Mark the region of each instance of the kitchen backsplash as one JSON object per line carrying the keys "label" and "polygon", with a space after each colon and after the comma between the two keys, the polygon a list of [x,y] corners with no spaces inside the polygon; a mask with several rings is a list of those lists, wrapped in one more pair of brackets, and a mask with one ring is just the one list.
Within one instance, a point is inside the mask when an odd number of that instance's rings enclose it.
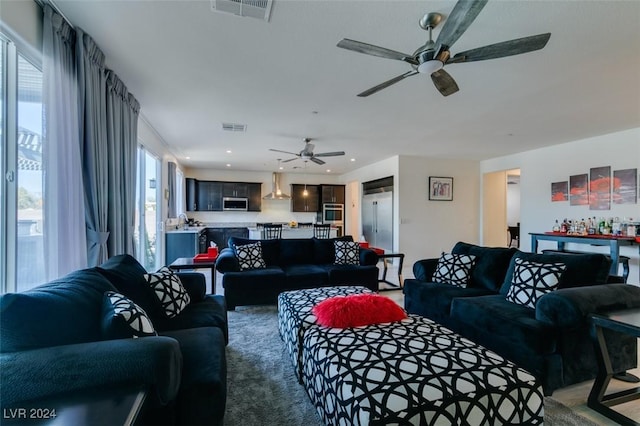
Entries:
{"label": "kitchen backsplash", "polygon": [[204,223],[245,222],[251,223],[270,222],[288,222],[292,221],[303,222],[316,222],[316,213],[302,213],[290,211],[291,206],[289,200],[262,200],[262,212],[256,212],[229,211],[217,212],[209,212],[205,211],[187,212],[187,217]]}

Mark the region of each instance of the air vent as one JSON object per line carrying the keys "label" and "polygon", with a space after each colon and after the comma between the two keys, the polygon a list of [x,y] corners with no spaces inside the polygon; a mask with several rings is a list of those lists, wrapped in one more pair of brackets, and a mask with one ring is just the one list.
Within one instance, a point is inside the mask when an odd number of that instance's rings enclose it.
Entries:
{"label": "air vent", "polygon": [[219,12],[233,14],[238,16],[249,17],[263,20],[267,22],[269,21],[273,0],[211,0],[211,7],[214,12]]}
{"label": "air vent", "polygon": [[227,123],[222,123],[222,127],[223,131],[238,132],[245,132],[247,127],[245,124]]}

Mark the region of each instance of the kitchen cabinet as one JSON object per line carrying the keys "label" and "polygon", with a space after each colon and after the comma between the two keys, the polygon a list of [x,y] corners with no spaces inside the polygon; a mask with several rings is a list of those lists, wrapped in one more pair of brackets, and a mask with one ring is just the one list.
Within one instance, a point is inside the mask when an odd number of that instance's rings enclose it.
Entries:
{"label": "kitchen cabinet", "polygon": [[225,197],[240,198],[248,198],[248,211],[261,211],[262,201],[261,195],[262,191],[262,183],[238,182],[210,181],[198,180],[191,178],[186,178],[186,199],[187,211],[223,211],[222,199]]}
{"label": "kitchen cabinet", "polygon": [[198,211],[222,211],[222,199],[221,195],[222,187],[222,183],[217,181],[198,181],[197,188],[197,203]]}
{"label": "kitchen cabinet", "polygon": [[317,212],[321,210],[319,199],[320,189],[318,185],[306,185],[308,195],[304,197],[303,192],[305,188],[305,184],[291,184],[291,195],[292,199],[291,210],[293,212]]}
{"label": "kitchen cabinet", "polygon": [[198,180],[191,178],[186,178],[186,202],[185,206],[187,211],[197,211],[197,204],[198,184]]}
{"label": "kitchen cabinet", "polygon": [[321,195],[322,203],[328,203],[345,204],[345,185],[321,185]]}
{"label": "kitchen cabinet", "polygon": [[218,248],[218,251],[228,247],[227,243],[229,238],[232,237],[248,238],[249,234],[248,228],[244,227],[228,227],[226,228],[207,228],[206,232],[207,236],[207,246],[210,246],[210,242],[214,242]]}
{"label": "kitchen cabinet", "polygon": [[244,198],[248,197],[248,184],[241,182],[222,182],[222,197],[235,197]]}
{"label": "kitchen cabinet", "polygon": [[183,257],[191,258],[200,252],[201,246],[204,241],[205,231],[204,229],[199,232],[166,232],[165,237],[165,244],[166,248],[165,253],[165,264],[169,265],[178,258]]}
{"label": "kitchen cabinet", "polygon": [[248,211],[261,211],[262,199],[262,183],[248,183],[248,199],[249,197],[248,206]]}

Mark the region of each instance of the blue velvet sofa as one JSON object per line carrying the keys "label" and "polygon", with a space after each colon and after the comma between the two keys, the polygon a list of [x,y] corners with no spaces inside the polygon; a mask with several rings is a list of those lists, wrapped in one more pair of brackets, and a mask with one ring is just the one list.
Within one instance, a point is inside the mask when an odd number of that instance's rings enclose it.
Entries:
{"label": "blue velvet sofa", "polygon": [[[466,288],[432,281],[438,259],[426,259],[416,262],[413,267],[415,279],[406,279],[404,285],[405,307],[408,312],[425,316],[498,353],[533,374],[541,381],[546,395],[550,395],[554,390],[575,383],[594,378],[597,372],[597,365],[589,328],[588,315],[595,312],[640,307],[640,287],[612,282],[608,275],[610,260],[602,254],[536,254],[522,252],[512,248],[488,248],[460,242],[451,249],[453,254],[469,254],[477,256]],[[517,258],[539,263],[564,263],[566,267],[556,290],[542,296],[533,308],[510,302],[506,298],[514,273]],[[637,339],[615,333],[606,333],[606,338],[615,371],[622,372],[637,365]]]}
{"label": "blue velvet sofa", "polygon": [[[347,285],[357,285],[364,286],[374,291],[378,291],[378,255],[372,250],[360,248],[359,257],[360,265],[335,265],[334,241],[353,241],[351,235],[332,239],[289,239],[255,240],[233,237],[229,239],[227,248],[222,250],[216,262],[216,270],[223,274],[222,281],[227,308],[232,311],[237,306],[267,304],[275,304],[279,293],[284,291],[308,288]],[[261,241],[262,253],[266,268],[242,270],[234,249],[238,246],[255,243]]]}
{"label": "blue velvet sofa", "polygon": [[[182,273],[178,275],[191,300],[181,313],[170,319],[159,312],[160,306],[154,302],[151,288],[144,280],[145,269],[131,255],[114,256],[101,266],[78,271],[25,292],[3,294],[0,298],[1,336],[0,354],[2,393],[2,409],[16,408],[41,401],[81,395],[99,391],[103,394],[133,387],[146,389],[147,393],[137,424],[222,424],[226,401],[226,369],[227,313],[223,296],[205,295],[205,277],[199,273]],[[119,292],[144,309],[159,336],[112,339],[105,338],[103,315],[105,292]]]}

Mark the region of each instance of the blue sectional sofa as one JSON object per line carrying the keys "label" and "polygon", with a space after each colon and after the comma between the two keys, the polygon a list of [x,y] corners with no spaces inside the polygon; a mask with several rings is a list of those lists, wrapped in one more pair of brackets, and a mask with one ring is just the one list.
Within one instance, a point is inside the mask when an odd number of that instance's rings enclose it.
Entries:
{"label": "blue sectional sofa", "polygon": [[[76,271],[64,277],[22,293],[10,293],[0,296],[1,337],[0,344],[0,381],[2,385],[2,409],[15,408],[54,398],[87,394],[98,390],[103,394],[133,387],[146,389],[147,393],[137,424],[205,424],[222,425],[226,402],[226,369],[227,313],[223,296],[205,295],[205,277],[198,273],[177,273],[191,301],[176,317],[168,318],[158,310],[162,308],[153,299],[153,292],[144,279],[145,270],[131,255],[114,256],[100,267]],[[159,336],[113,339],[106,337],[104,319],[105,293],[112,291],[122,294],[145,310]]]}
{"label": "blue sectional sofa", "polygon": [[[216,270],[223,274],[222,282],[227,308],[232,311],[237,306],[246,305],[275,304],[279,293],[290,290],[345,285],[357,285],[366,287],[374,291],[378,291],[378,256],[374,251],[367,249],[359,249],[359,264],[335,264],[335,241],[353,241],[351,235],[332,239],[289,239],[255,240],[233,237],[228,240],[228,247],[222,250],[216,262]],[[236,247],[255,243],[260,240],[265,267],[257,269],[241,270],[239,261],[235,251]]]}
{"label": "blue sectional sofa", "polygon": [[[408,312],[425,316],[498,353],[536,376],[543,385],[545,394],[549,395],[556,389],[575,383],[594,378],[597,372],[597,365],[589,330],[588,315],[592,313],[640,307],[640,287],[625,284],[609,283],[609,258],[600,254],[536,254],[522,252],[512,248],[489,248],[458,242],[450,253],[475,256],[475,263],[471,270],[467,287],[432,281],[439,259],[427,259],[416,262],[413,268],[415,279],[406,279],[404,285],[405,307]],[[557,289],[539,298],[534,308],[508,301],[506,297],[513,280],[516,258],[544,264],[559,263],[566,265]],[[615,371],[621,372],[637,366],[637,339],[614,333],[607,333],[606,337]]]}

